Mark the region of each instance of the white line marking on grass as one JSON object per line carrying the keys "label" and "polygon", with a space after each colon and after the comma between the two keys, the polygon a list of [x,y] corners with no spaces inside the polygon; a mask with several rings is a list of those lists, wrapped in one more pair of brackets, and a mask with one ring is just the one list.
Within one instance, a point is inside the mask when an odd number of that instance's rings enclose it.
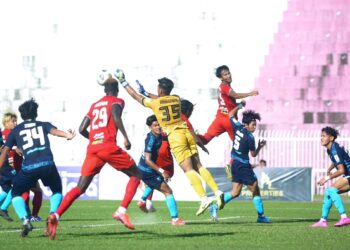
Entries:
{"label": "white line marking on grass", "polygon": [[[69,228],[71,229],[88,228],[107,227],[114,226],[119,226],[124,227],[124,225],[116,223],[109,223],[107,224],[94,224],[78,226],[70,226]],[[149,225],[166,224],[170,224],[170,222],[168,221],[157,221],[159,222],[134,223],[134,225],[140,226]],[[225,217],[219,218],[221,222],[223,220],[235,219],[244,218],[241,216],[231,216],[229,217]],[[0,233],[17,233],[22,231],[18,229],[17,230],[15,229],[13,230],[3,230],[5,231],[0,230]],[[184,222],[190,222],[188,223],[195,222],[209,222],[212,220],[210,219],[205,219],[203,220],[187,220]],[[44,227],[37,227],[32,230],[34,231],[43,230],[46,228]],[[63,229],[67,229],[68,227],[62,227],[61,226],[58,228]]]}

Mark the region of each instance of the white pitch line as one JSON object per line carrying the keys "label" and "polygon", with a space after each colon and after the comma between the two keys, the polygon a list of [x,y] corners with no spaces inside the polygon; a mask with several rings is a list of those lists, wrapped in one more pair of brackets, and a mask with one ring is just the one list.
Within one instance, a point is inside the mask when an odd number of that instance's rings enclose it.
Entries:
{"label": "white pitch line", "polygon": [[[109,223],[107,224],[94,224],[78,226],[69,227],[70,228],[78,229],[79,228],[95,228],[100,227],[119,226],[123,226],[122,224],[114,223]],[[136,223],[133,224],[136,225],[142,226],[145,225],[149,225],[166,224],[170,224],[169,221],[160,221],[156,222]],[[241,216],[232,216],[230,217],[224,217],[220,218],[219,216],[220,222],[221,220],[238,219],[243,217]],[[21,232],[21,230],[17,229],[18,230],[14,229],[15,230],[6,230],[4,231],[0,230],[0,233],[14,233]],[[206,219],[202,220],[185,220],[185,222],[209,222],[212,220],[210,219]],[[46,228],[42,227],[37,227],[32,230],[34,231],[43,230]],[[68,227],[60,227],[58,228],[63,229],[67,229]]]}

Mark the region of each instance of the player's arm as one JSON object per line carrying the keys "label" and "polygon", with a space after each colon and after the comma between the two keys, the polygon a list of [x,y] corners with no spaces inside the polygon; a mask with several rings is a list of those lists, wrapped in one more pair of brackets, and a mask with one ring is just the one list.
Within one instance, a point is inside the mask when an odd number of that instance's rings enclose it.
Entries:
{"label": "player's arm", "polygon": [[112,116],[115,123],[117,127],[124,137],[124,145],[127,150],[128,150],[131,148],[131,144],[128,138],[128,136],[124,127],[123,122],[121,117],[122,115],[122,107],[118,104],[116,103],[112,105]]}
{"label": "player's arm", "polygon": [[158,98],[158,96],[151,93],[147,92],[142,84],[141,84],[139,80],[136,80],[136,82],[138,86],[138,92],[144,96],[149,98],[154,99]]}
{"label": "player's arm", "polygon": [[157,165],[157,164],[153,162],[151,158],[152,154],[148,152],[144,152],[145,162],[146,164],[154,170],[158,172],[166,179],[164,180],[168,180],[170,177],[163,169],[158,166]]}
{"label": "player's arm", "polygon": [[11,149],[10,147],[6,146],[1,149],[0,162],[0,169],[1,169],[3,165],[6,160]]}
{"label": "player's arm", "polygon": [[209,153],[208,149],[207,149],[202,141],[198,136],[193,130],[190,130],[190,131],[192,135],[195,140],[196,144],[205,152],[208,154],[209,154]]}
{"label": "player's arm", "polygon": [[79,133],[84,137],[88,139],[89,139],[89,133],[88,128],[90,124],[90,118],[87,116],[85,116],[81,123],[79,127]]}
{"label": "player's arm", "polygon": [[66,132],[63,131],[56,128],[52,128],[50,131],[50,134],[56,136],[66,138],[68,140],[70,140],[74,138],[76,134],[75,131],[70,129]]}
{"label": "player's arm", "polygon": [[333,173],[331,173],[317,182],[320,186],[323,186],[327,181],[338,177],[344,174],[345,172],[345,168],[344,164],[341,164],[337,165],[337,171]]}
{"label": "player's arm", "polygon": [[334,163],[330,163],[332,164],[328,167],[327,171],[327,175],[328,177],[331,173],[331,170],[335,168],[335,164]]}
{"label": "player's arm", "polygon": [[258,144],[258,148],[257,146],[256,150],[250,150],[251,155],[252,157],[256,157],[259,153],[262,148],[266,145],[266,140],[262,139],[261,141],[259,138]]}
{"label": "player's arm", "polygon": [[243,109],[241,108],[245,107],[246,103],[245,100],[242,100],[241,103],[238,104],[234,109],[230,110],[228,114],[230,118],[232,117],[236,117],[238,112],[238,110]]}
{"label": "player's arm", "polygon": [[230,97],[234,99],[240,99],[252,96],[255,96],[259,94],[260,93],[256,90],[246,93],[237,93],[232,89],[230,89],[229,94]]}
{"label": "player's arm", "polygon": [[117,69],[114,73],[115,77],[119,80],[120,84],[124,87],[128,94],[138,102],[143,105],[143,102],[144,96],[141,95],[136,92],[130,85],[127,81],[126,81],[124,72],[121,70]]}

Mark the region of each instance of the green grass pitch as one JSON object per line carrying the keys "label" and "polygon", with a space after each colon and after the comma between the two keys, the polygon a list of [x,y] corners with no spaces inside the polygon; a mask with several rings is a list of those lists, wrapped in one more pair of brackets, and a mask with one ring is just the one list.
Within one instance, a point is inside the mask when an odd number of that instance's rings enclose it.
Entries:
{"label": "green grass pitch", "polygon": [[[58,227],[56,238],[53,242],[41,235],[45,227],[45,222],[32,223],[35,228],[27,238],[22,239],[19,235],[20,222],[17,218],[14,222],[8,222],[0,218],[0,249],[58,249],[62,250],[81,249],[221,249],[349,249],[350,235],[350,226],[342,228],[336,228],[332,225],[338,220],[339,216],[333,207],[330,215],[328,228],[310,228],[310,225],[318,220],[320,216],[322,203],[320,201],[311,203],[283,202],[271,202],[265,201],[265,214],[271,218],[274,224],[257,224],[255,211],[252,202],[232,201],[223,210],[219,211],[219,223],[215,224],[210,219],[207,211],[201,216],[194,216],[199,204],[199,202],[178,202],[179,214],[188,224],[184,226],[171,226],[169,216],[165,202],[160,201],[154,202],[158,212],[147,214],[142,213],[133,201],[129,208],[129,214],[136,227],[133,231],[126,228],[117,221],[113,220],[111,215],[120,203],[113,201],[90,201],[78,200],[73,205],[64,215]],[[49,203],[44,201],[40,216],[45,217],[48,211]],[[14,210],[10,209],[10,214],[15,218]],[[346,208],[350,212],[350,205],[347,201]]]}

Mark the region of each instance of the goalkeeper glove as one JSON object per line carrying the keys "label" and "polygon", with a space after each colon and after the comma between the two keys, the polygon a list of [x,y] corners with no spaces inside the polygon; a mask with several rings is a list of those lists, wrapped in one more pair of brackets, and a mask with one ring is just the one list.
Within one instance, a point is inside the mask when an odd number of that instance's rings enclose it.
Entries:
{"label": "goalkeeper glove", "polygon": [[136,82],[138,86],[138,92],[147,97],[149,97],[149,93],[145,90],[142,84],[137,80],[136,81]]}

